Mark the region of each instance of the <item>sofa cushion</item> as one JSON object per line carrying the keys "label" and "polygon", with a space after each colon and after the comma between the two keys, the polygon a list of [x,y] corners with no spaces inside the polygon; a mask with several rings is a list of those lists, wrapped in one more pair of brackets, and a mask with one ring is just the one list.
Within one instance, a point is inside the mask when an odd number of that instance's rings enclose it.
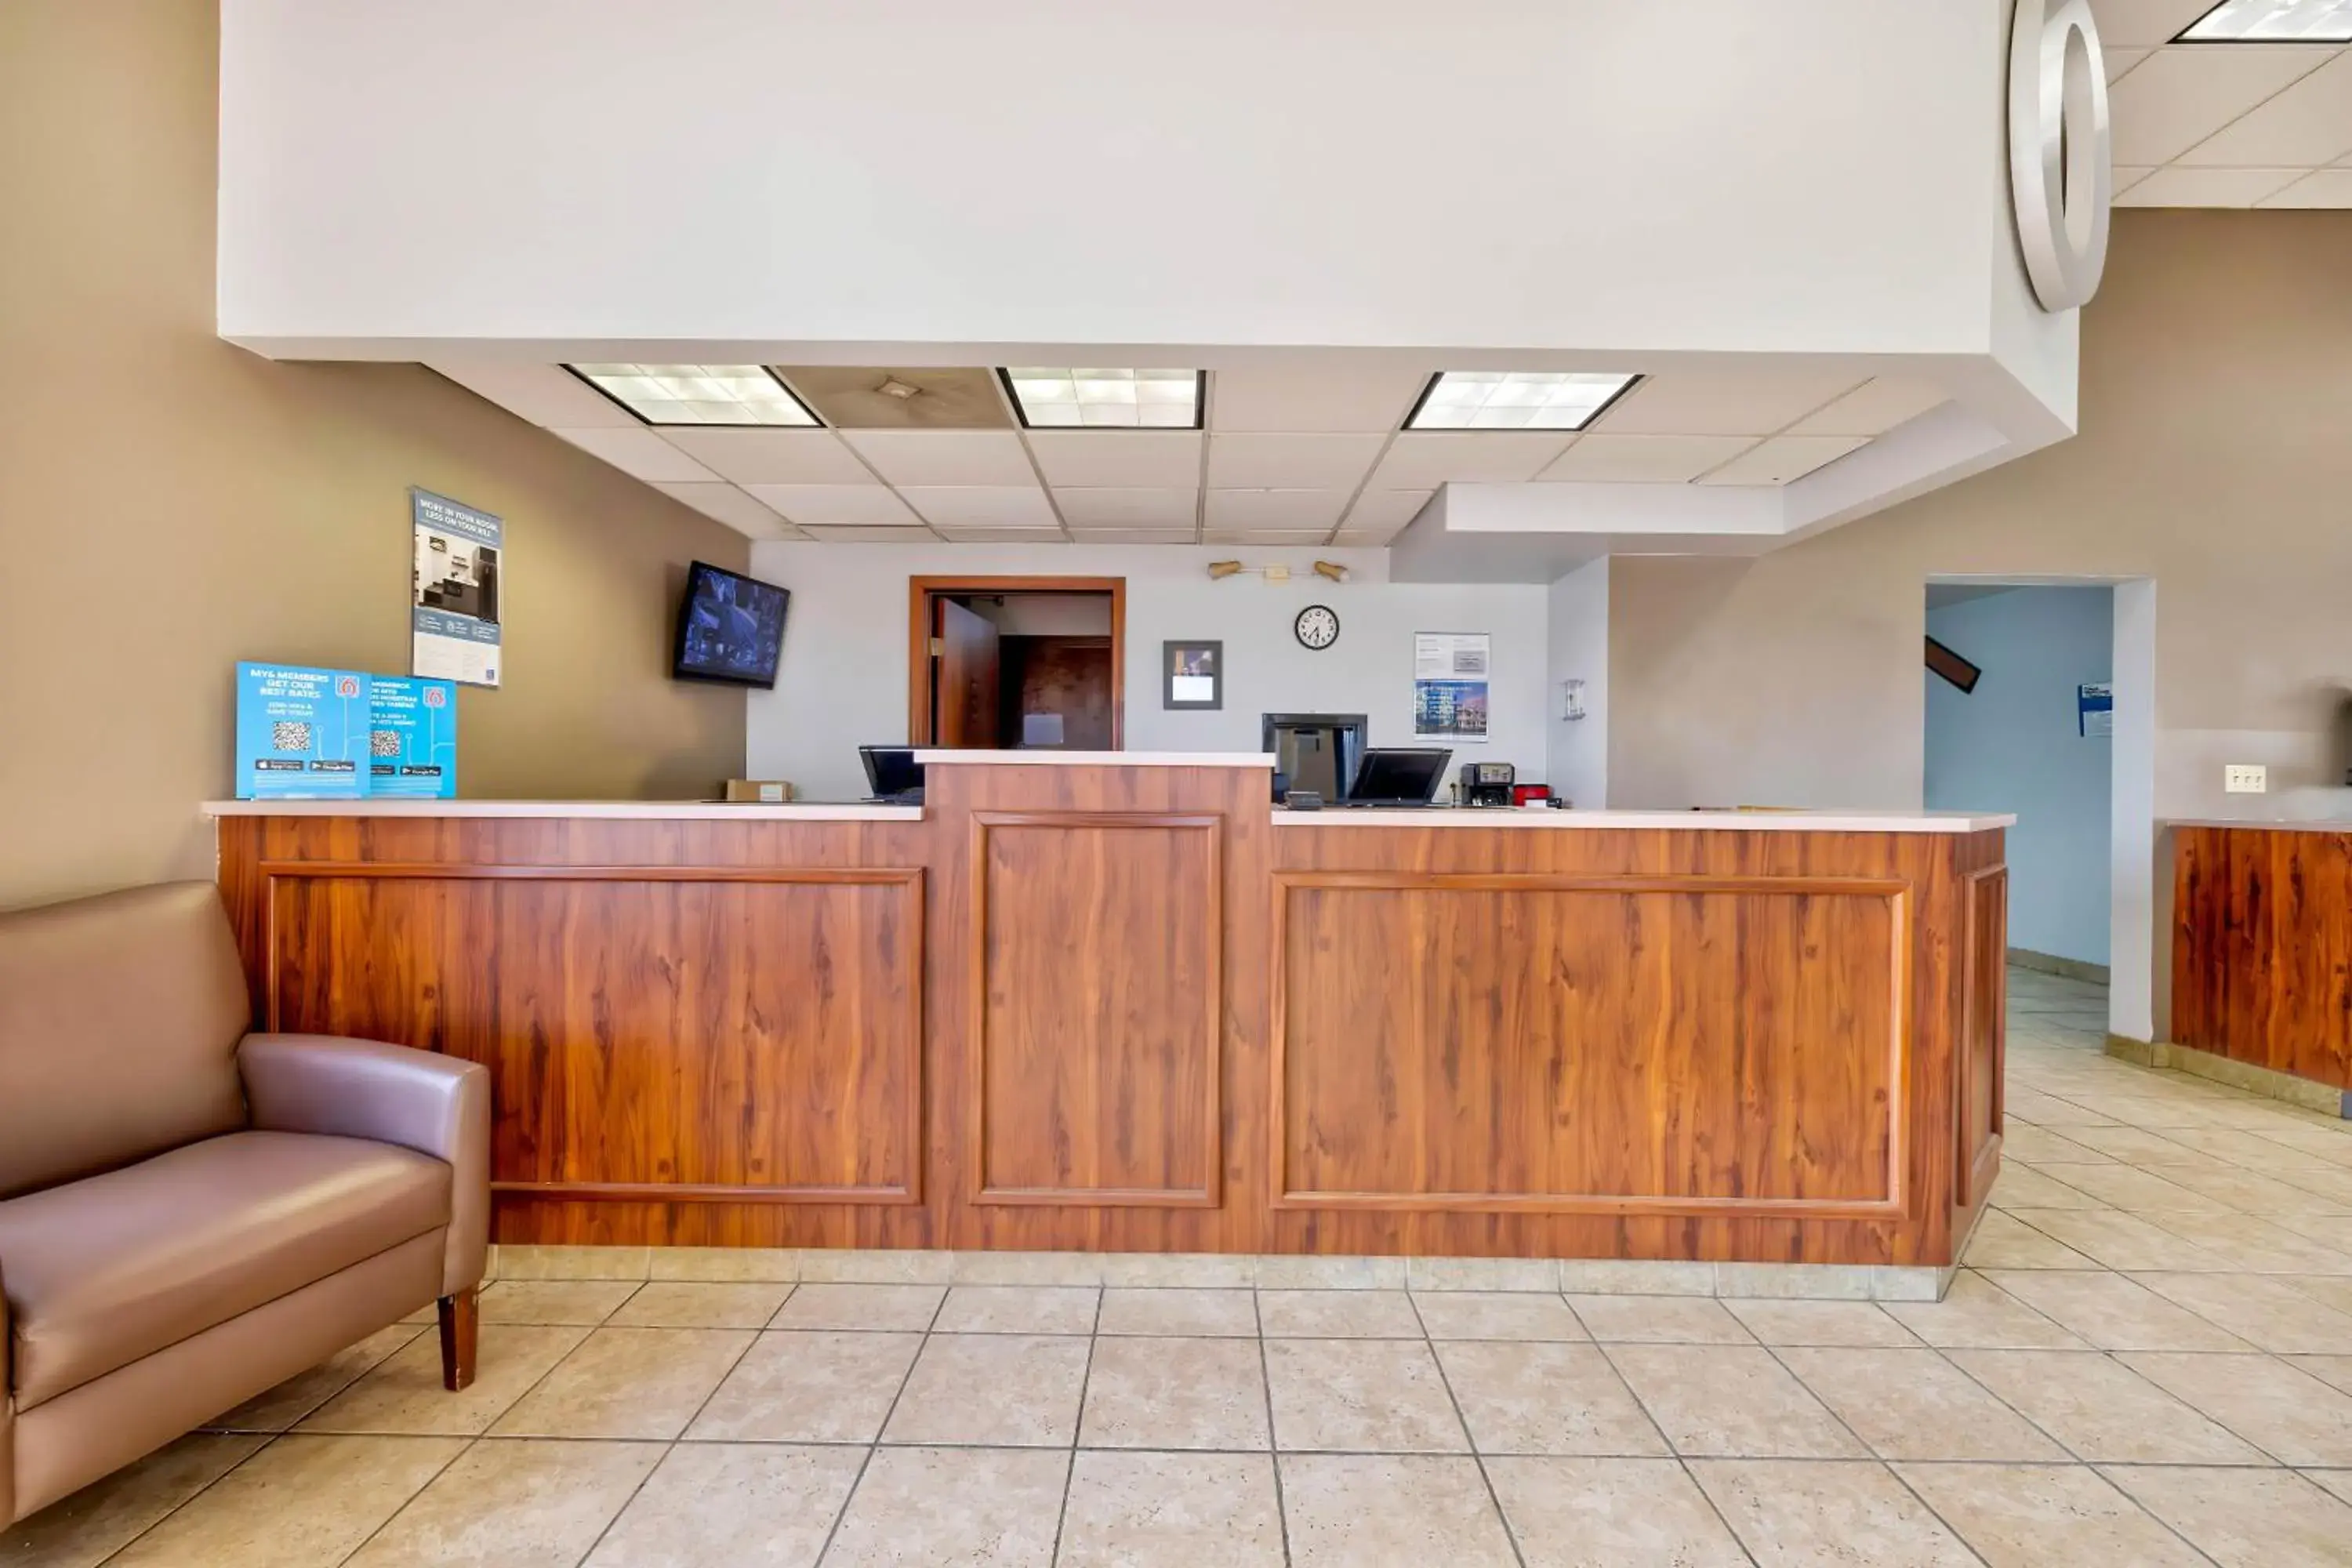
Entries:
{"label": "sofa cushion", "polygon": [[0,915],[0,1198],[110,1170],[190,1142],[242,1128],[247,1117],[234,1055],[252,1016],[247,983],[219,894],[211,883],[189,882],[149,887]]}
{"label": "sofa cushion", "polygon": [[0,1279],[12,1316],[11,1369],[20,1411],[448,1223],[452,1169],[441,1162],[389,1145],[337,1137],[256,1131],[206,1140],[87,1180],[0,1202]]}

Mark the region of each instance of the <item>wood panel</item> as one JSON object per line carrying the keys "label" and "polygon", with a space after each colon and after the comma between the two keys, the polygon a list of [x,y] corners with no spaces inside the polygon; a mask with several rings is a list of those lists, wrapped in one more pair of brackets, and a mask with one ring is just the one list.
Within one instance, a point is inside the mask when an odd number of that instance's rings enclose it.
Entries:
{"label": "wood panel", "polygon": [[499,1191],[564,1199],[910,1204],[920,1203],[922,885],[921,869],[467,865],[266,861],[265,1002],[269,1027],[392,1040],[483,1062],[494,1082],[493,1181]]}
{"label": "wood panel", "polygon": [[1221,816],[1202,814],[1065,811],[972,813],[971,1175],[974,1203],[1216,1206],[1220,1184]]}
{"label": "wood panel", "polygon": [[2175,872],[2170,1039],[2180,1044],[2344,1089],[2352,1089],[2352,832],[2184,826],[2174,831]]}
{"label": "wood panel", "polygon": [[1277,1010],[1274,1054],[1276,1203],[1297,1207],[1866,1218],[1899,1216],[1905,1206],[1903,1082],[1909,1026],[1906,883],[1886,879],[1328,872],[1277,875]]}
{"label": "wood panel", "polygon": [[1956,1208],[1973,1209],[1985,1200],[1998,1173],[2002,1132],[2005,1057],[2008,873],[2004,864],[1975,869],[1965,878],[1961,921],[1965,951],[1961,977],[1962,1023],[1958,1057],[1959,1081],[1956,1095],[1958,1133]]}

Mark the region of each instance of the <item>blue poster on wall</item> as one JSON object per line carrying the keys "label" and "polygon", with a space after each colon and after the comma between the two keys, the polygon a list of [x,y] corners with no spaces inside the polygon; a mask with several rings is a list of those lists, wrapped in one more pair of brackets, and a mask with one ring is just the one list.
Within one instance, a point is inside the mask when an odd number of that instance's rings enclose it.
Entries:
{"label": "blue poster on wall", "polygon": [[294,798],[343,799],[362,797],[369,792],[370,676],[355,671],[243,662],[237,666],[236,740],[236,795],[242,799]]}
{"label": "blue poster on wall", "polygon": [[409,677],[373,676],[370,684],[370,795],[378,797],[453,798],[456,793],[457,715],[455,681]]}
{"label": "blue poster on wall", "polygon": [[2113,733],[2113,698],[2111,683],[2078,685],[2078,734],[2084,738],[2111,737]]}

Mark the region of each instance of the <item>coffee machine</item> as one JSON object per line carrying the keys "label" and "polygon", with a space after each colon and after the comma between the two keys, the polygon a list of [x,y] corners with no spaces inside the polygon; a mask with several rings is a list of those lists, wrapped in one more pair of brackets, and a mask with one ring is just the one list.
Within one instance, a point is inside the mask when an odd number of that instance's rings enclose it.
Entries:
{"label": "coffee machine", "polygon": [[1464,805],[1475,807],[1511,807],[1514,804],[1515,770],[1512,763],[1502,762],[1470,762],[1462,765],[1459,776],[1459,794]]}

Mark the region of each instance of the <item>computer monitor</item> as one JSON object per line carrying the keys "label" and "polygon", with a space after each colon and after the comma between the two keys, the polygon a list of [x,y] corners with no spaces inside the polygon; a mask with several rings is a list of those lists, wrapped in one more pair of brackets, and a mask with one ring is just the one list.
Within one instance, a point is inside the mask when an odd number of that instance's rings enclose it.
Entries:
{"label": "computer monitor", "polygon": [[1275,771],[1285,789],[1314,793],[1328,803],[1343,799],[1366,748],[1367,722],[1365,714],[1269,713],[1262,715],[1262,750],[1276,756]]}
{"label": "computer monitor", "polygon": [[1375,748],[1367,750],[1346,798],[1350,805],[1426,805],[1432,800],[1453,753],[1449,748]]}
{"label": "computer monitor", "polygon": [[915,804],[921,803],[925,780],[925,767],[915,761],[912,748],[866,745],[858,748],[873,798],[887,802]]}

